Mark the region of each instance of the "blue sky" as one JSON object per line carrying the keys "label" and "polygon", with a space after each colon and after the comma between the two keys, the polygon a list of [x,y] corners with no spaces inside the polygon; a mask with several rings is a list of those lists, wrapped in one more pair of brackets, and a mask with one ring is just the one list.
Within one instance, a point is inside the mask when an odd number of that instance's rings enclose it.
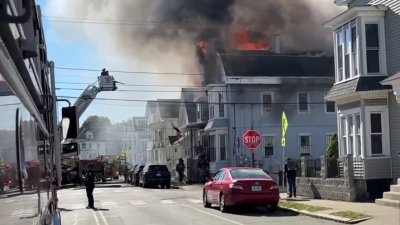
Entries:
{"label": "blue sky", "polygon": [[[99,44],[94,42],[84,34],[80,34],[75,31],[85,24],[54,23],[48,16],[60,16],[49,9],[49,5],[52,0],[36,0],[36,4],[40,5],[42,10],[42,19],[44,27],[48,56],[49,60],[54,61],[57,67],[81,68],[100,69],[105,67],[111,70],[126,70],[126,68],[117,67],[114,62],[118,60],[118,55],[108,55],[101,51]],[[130,102],[112,101],[94,100],[87,110],[80,118],[80,124],[88,117],[92,115],[107,116],[113,123],[119,122],[133,116],[143,116],[145,109],[145,102]],[[96,81],[99,74],[95,72],[75,71],[62,70],[56,69],[56,88],[74,88],[83,89],[88,86],[85,84],[63,84],[59,82],[92,83]],[[159,97],[159,93],[118,92],[100,93],[96,96],[100,98],[129,99],[149,100],[159,98],[179,98],[179,87],[165,89],[163,86],[162,90],[171,90],[176,92],[164,93]],[[116,80],[133,84],[150,84],[154,82],[154,78],[143,78],[137,79],[126,74],[113,74]],[[78,96],[83,92],[80,90],[57,90],[57,96]],[[151,90],[151,87],[118,87],[122,89]],[[131,66],[129,71],[150,71],[146,68],[133,68]],[[66,106],[66,102],[59,102],[59,108]],[[74,103],[76,99],[70,98],[71,103]],[[92,29],[102,29],[101,25]],[[106,59],[110,56],[110,62]],[[69,30],[71,33],[71,38],[69,35]],[[73,17],[68,14],[65,16]],[[123,61],[127,59],[120,59]]]}

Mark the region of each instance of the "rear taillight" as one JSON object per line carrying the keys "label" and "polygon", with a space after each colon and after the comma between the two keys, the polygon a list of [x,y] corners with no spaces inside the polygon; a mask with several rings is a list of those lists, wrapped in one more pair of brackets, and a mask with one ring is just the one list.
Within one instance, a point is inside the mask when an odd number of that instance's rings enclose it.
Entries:
{"label": "rear taillight", "polygon": [[275,184],[274,184],[270,186],[270,190],[279,190],[279,187]]}
{"label": "rear taillight", "polygon": [[243,190],[243,186],[239,184],[235,183],[231,183],[230,185],[229,183],[229,188],[239,190]]}

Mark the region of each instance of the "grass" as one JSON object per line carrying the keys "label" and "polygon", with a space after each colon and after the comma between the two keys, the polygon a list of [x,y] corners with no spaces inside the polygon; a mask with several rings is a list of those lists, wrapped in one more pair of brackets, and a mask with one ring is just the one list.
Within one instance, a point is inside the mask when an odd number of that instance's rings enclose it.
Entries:
{"label": "grass", "polygon": [[295,209],[301,211],[299,210],[303,210],[311,212],[314,212],[326,210],[332,209],[331,208],[316,206],[299,203],[293,202],[284,201],[280,201],[279,206],[281,206],[287,208]]}
{"label": "grass", "polygon": [[369,217],[369,216],[364,214],[351,211],[341,211],[337,212],[331,213],[331,215],[338,216],[346,218],[353,220],[363,219],[364,218]]}

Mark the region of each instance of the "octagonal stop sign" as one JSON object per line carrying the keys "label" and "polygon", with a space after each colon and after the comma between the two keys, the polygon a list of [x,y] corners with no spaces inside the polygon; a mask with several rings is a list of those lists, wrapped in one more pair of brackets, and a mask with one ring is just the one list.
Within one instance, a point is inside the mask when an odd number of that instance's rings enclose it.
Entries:
{"label": "octagonal stop sign", "polygon": [[243,138],[243,142],[249,150],[253,152],[258,148],[261,143],[261,135],[255,130],[248,130],[244,133]]}

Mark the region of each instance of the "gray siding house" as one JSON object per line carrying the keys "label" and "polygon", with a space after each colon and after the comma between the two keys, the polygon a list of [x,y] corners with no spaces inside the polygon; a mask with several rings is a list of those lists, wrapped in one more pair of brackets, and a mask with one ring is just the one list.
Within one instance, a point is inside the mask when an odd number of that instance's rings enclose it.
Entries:
{"label": "gray siding house", "polygon": [[352,154],[359,167],[357,178],[366,180],[368,192],[373,195],[381,196],[383,191],[388,189],[390,183],[400,176],[400,161],[399,157],[400,141],[400,117],[399,94],[400,74],[395,75],[400,71],[400,5],[398,0],[335,0],[336,5],[348,5],[348,10],[329,21],[324,25],[333,29],[335,57],[335,83],[325,99],[336,102],[338,109],[337,115],[340,156]]}
{"label": "gray siding house", "polygon": [[217,74],[223,82],[208,85],[209,120],[204,130],[209,135],[210,159],[210,172],[212,173],[225,166],[251,166],[251,153],[242,142],[242,135],[249,129],[256,129],[262,136],[262,143],[255,155],[256,164],[272,174],[278,174],[282,167],[281,126],[282,111],[285,111],[289,123],[289,127],[286,135],[286,144],[285,153],[286,157],[297,158],[303,155],[319,158],[324,155],[331,136],[337,131],[335,103],[325,101],[324,98],[334,82],[334,65],[333,58],[316,53],[277,54],[268,51],[226,51],[218,54]]}

